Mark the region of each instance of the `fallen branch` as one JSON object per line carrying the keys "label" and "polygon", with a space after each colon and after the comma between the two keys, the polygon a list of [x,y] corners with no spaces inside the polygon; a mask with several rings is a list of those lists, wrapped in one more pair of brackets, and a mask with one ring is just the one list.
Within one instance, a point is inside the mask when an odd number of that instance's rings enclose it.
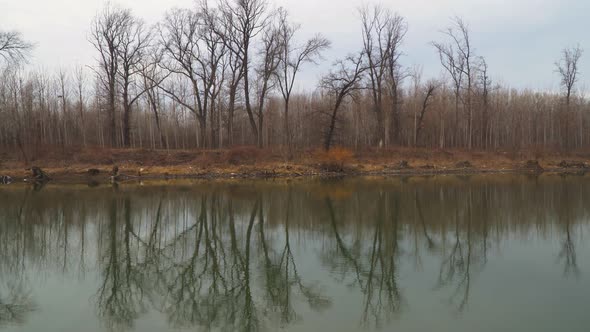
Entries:
{"label": "fallen branch", "polygon": [[0,184],[4,184],[6,185],[12,183],[13,179],[9,176],[0,176]]}

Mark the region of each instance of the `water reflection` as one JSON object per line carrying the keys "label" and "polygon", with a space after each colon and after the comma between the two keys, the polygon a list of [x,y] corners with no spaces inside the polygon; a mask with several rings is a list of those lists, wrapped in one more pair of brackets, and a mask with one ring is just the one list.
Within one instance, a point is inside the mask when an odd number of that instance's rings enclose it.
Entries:
{"label": "water reflection", "polygon": [[558,269],[563,269],[565,278],[583,276],[575,253],[588,219],[588,209],[584,203],[590,192],[590,180],[583,177],[473,177],[469,179],[452,178],[358,179],[338,181],[223,183],[196,183],[167,186],[76,187],[14,188],[0,191],[0,325],[25,325],[39,310],[35,289],[44,284],[44,278],[59,277],[73,282],[96,278],[90,297],[93,313],[108,330],[124,331],[136,329],[139,320],[161,314],[170,328],[233,331],[274,330],[303,324],[310,312],[322,314],[340,305],[335,289],[342,286],[359,301],[347,304],[358,314],[358,323],[361,329],[386,328],[412,309],[412,301],[404,289],[408,274],[427,276],[434,301],[444,300],[450,313],[460,314],[469,311],[469,304],[489,261],[509,242],[539,239],[551,245],[554,238],[560,244],[554,248],[555,256],[546,258]]}
{"label": "water reflection", "polygon": [[0,327],[9,324],[22,324],[25,322],[28,315],[35,310],[36,306],[32,298],[29,290],[25,288],[24,283],[11,281],[4,284],[2,286],[0,294]]}
{"label": "water reflection", "polygon": [[[154,214],[144,206],[135,206],[129,194],[115,194],[110,198],[108,210],[108,222],[98,225],[99,266],[102,282],[96,295],[98,315],[113,329],[121,330],[133,328],[133,322],[151,307],[165,314],[171,325],[177,328],[199,326],[208,329],[256,331],[266,328],[269,321],[274,320],[286,325],[301,319],[294,306],[295,298],[304,299],[310,308],[319,310],[330,305],[330,301],[314,284],[306,282],[298,271],[292,250],[289,220],[289,206],[286,210],[284,225],[271,236],[266,236],[263,201],[260,197],[240,205],[240,213],[236,213],[234,200],[216,192],[180,200],[180,206],[156,194],[157,208]],[[278,236],[282,241],[273,241]]]}
{"label": "water reflection", "polygon": [[[402,296],[397,284],[397,271],[396,267],[399,254],[399,243],[401,235],[399,231],[399,203],[396,194],[379,193],[376,209],[377,213],[373,221],[367,221],[372,229],[367,237],[358,237],[348,240],[341,234],[338,228],[338,222],[331,198],[326,198],[326,203],[330,216],[331,232],[330,236],[333,243],[326,251],[322,253],[323,261],[335,273],[338,282],[346,282],[349,286],[358,288],[363,295],[363,309],[362,320],[365,325],[374,322],[376,326],[380,326],[381,320],[389,318],[391,314],[399,310],[402,304]],[[392,209],[390,215],[385,214]]]}

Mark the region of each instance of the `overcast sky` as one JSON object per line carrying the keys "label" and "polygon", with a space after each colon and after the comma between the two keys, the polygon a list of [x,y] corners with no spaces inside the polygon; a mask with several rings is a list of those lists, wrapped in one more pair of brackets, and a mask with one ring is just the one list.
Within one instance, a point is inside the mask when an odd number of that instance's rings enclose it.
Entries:
{"label": "overcast sky", "polygon": [[[442,39],[440,30],[449,24],[449,18],[455,15],[461,16],[469,23],[476,52],[487,59],[491,75],[494,80],[513,87],[547,90],[557,89],[559,81],[554,71],[554,62],[559,58],[561,49],[578,43],[588,51],[582,59],[580,88],[585,88],[590,79],[590,23],[588,19],[590,11],[590,0],[383,0],[381,4],[398,12],[407,19],[409,30],[405,40],[403,64],[409,66],[422,65],[424,78],[437,77],[442,73],[438,58],[429,42]],[[27,40],[37,43],[30,66],[52,70],[72,67],[78,64],[92,64],[96,55],[87,38],[91,21],[96,13],[104,4],[104,0],[0,0],[0,30],[20,30]],[[361,39],[357,8],[364,3],[374,3],[370,1],[352,0],[270,0],[273,6],[283,6],[289,10],[292,20],[302,25],[300,39],[308,37],[317,32],[321,32],[333,42],[333,48],[325,54],[326,62],[319,67],[307,67],[301,81],[302,88],[311,89],[314,81],[328,68],[329,64],[337,58],[360,49]],[[112,2],[131,9],[133,13],[151,24],[159,21],[166,10],[175,7],[191,7],[194,0],[119,0]]]}

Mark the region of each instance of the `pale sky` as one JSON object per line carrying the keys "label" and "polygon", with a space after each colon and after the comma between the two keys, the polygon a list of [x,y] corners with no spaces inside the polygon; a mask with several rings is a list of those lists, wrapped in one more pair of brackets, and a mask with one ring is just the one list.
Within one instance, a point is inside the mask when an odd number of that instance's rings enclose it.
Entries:
{"label": "pale sky", "polygon": [[[581,63],[582,74],[579,87],[583,89],[590,80],[590,19],[590,0],[386,0],[379,2],[355,0],[269,0],[274,7],[283,6],[289,10],[292,20],[302,25],[300,36],[302,40],[319,31],[332,41],[332,49],[326,53],[324,63],[318,67],[308,66],[301,78],[300,87],[309,90],[315,88],[313,83],[329,66],[337,58],[358,50],[361,46],[360,25],[356,9],[364,3],[379,3],[403,15],[407,20],[409,28],[403,48],[405,55],[401,61],[406,66],[422,65],[424,79],[439,77],[442,72],[437,55],[429,42],[443,38],[439,30],[448,25],[450,17],[457,15],[463,17],[469,24],[474,45],[478,54],[486,58],[492,78],[496,81],[512,87],[551,90],[558,89],[559,80],[554,70],[554,63],[560,56],[561,49],[578,43],[586,50]],[[95,53],[87,38],[92,20],[96,12],[105,4],[104,0],[0,0],[0,30],[20,30],[26,39],[36,44],[30,66],[50,70],[94,63]],[[189,7],[194,4],[193,0],[112,0],[118,5],[132,9],[133,13],[151,24],[160,20],[166,10],[175,7]]]}

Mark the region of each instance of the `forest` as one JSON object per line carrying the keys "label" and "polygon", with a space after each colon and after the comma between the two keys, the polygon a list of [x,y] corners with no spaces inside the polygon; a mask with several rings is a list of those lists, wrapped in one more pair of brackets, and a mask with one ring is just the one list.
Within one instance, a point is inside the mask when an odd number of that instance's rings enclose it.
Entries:
{"label": "forest", "polygon": [[288,158],[300,151],[340,147],[354,151],[372,148],[399,147],[488,151],[511,150],[567,151],[584,150],[590,145],[590,107],[584,95],[578,88],[583,47],[576,45],[553,51],[556,59],[553,69],[562,89],[558,92],[509,88],[492,81],[485,54],[477,54],[467,19],[453,16],[432,39],[431,48],[439,56],[442,76],[424,78],[420,67],[403,67],[404,44],[411,22],[385,5],[368,5],[358,8],[356,23],[362,33],[356,37],[361,47],[326,65],[316,86],[300,92],[297,88],[302,70],[312,70],[327,61],[323,55],[333,44],[319,32],[310,38],[302,38],[301,25],[292,20],[287,9],[278,7],[266,0],[201,0],[190,8],[169,9],[158,24],[151,26],[129,9],[107,3],[89,24],[88,42],[95,48],[95,62],[54,72],[31,69],[30,56],[36,44],[17,31],[0,31],[0,149],[27,160],[39,150],[73,147],[124,148],[175,150],[200,149],[212,150],[246,146],[277,149]]}

